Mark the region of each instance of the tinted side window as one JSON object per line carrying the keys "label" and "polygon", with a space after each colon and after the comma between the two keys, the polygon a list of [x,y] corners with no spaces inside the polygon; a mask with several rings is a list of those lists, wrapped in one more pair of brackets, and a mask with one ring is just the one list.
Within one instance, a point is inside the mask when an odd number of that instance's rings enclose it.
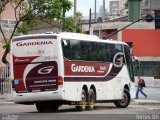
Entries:
{"label": "tinted side window", "polygon": [[129,47],[125,46],[124,45],[124,49],[126,61],[127,65],[129,65],[132,60],[130,55],[130,51]]}
{"label": "tinted side window", "polygon": [[[115,57],[116,53],[121,52],[123,52],[122,45],[116,44],[101,43],[90,41],[71,40],[62,40],[62,44],[64,57],[65,57],[70,60],[76,60],[93,61],[100,61],[109,62],[113,62],[113,58]],[[118,56],[115,58],[121,57],[123,56]],[[116,61],[114,62],[119,62],[117,61]]]}
{"label": "tinted side window", "polygon": [[87,60],[92,61],[99,61],[98,47],[98,43],[94,42],[90,42],[90,50],[89,59]]}
{"label": "tinted side window", "polygon": [[81,41],[74,40],[70,40],[70,47],[71,59],[75,60],[79,60],[81,55],[80,42]]}
{"label": "tinted side window", "polygon": [[81,60],[88,60],[89,59],[89,55],[91,51],[90,43],[85,41],[80,41],[81,57],[80,56]]}
{"label": "tinted side window", "polygon": [[98,49],[98,43],[94,42],[81,41],[80,43],[81,49],[81,60],[94,61],[98,61],[99,60]]}
{"label": "tinted side window", "polygon": [[113,62],[113,59],[116,53],[116,45],[114,44],[108,44],[109,49],[110,53],[109,58],[109,62]]}
{"label": "tinted side window", "polygon": [[100,58],[100,62],[101,61],[109,62],[110,61],[109,57],[110,59],[110,54],[109,50],[108,45],[107,43],[99,43],[99,53],[98,53]]}
{"label": "tinted side window", "polygon": [[65,58],[70,59],[71,57],[71,55],[70,50],[71,52],[70,47],[70,41],[68,40],[62,40],[62,44],[63,54]]}
{"label": "tinted side window", "polygon": [[68,58],[66,59],[75,60],[79,60],[81,55],[80,42],[76,40],[62,40],[62,44],[64,57]]}
{"label": "tinted side window", "polygon": [[128,70],[131,80],[132,81],[134,81],[134,75],[132,62],[132,58],[130,52],[130,48],[129,47],[125,45],[124,48],[125,56]]}
{"label": "tinted side window", "polygon": [[123,50],[123,46],[119,44],[116,44],[116,53],[121,53],[123,54],[119,54],[117,57],[117,58],[116,62],[120,62],[125,63],[124,54]]}
{"label": "tinted side window", "polygon": [[98,47],[98,43],[94,42],[85,41],[75,40],[62,40],[62,44],[64,57],[65,57],[70,60],[78,60],[93,61],[99,61]]}

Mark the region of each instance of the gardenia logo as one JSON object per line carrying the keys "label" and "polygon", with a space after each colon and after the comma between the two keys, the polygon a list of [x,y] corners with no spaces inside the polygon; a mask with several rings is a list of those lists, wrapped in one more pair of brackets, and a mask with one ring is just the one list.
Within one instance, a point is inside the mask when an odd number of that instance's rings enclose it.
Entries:
{"label": "gardenia logo", "polygon": [[94,66],[77,66],[74,64],[72,64],[71,67],[72,72],[95,72]]}
{"label": "gardenia logo", "polygon": [[40,45],[44,45],[53,44],[53,42],[51,41],[42,41],[38,42],[26,42],[28,43],[22,42],[18,42],[16,45],[19,47],[23,46],[27,46]]}
{"label": "gardenia logo", "polygon": [[[115,67],[122,67],[123,65],[123,58],[124,60],[123,53],[121,52],[117,52],[119,53],[116,53],[113,59],[113,62]],[[119,56],[121,57],[118,57]]]}

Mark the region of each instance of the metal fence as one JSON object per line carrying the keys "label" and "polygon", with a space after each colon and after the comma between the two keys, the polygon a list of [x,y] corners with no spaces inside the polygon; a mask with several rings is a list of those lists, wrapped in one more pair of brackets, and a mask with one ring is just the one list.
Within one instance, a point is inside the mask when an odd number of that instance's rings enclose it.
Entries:
{"label": "metal fence", "polygon": [[10,66],[8,65],[4,66],[1,66],[0,69],[0,96],[8,94],[11,94],[11,89],[12,89],[11,85],[11,81]]}

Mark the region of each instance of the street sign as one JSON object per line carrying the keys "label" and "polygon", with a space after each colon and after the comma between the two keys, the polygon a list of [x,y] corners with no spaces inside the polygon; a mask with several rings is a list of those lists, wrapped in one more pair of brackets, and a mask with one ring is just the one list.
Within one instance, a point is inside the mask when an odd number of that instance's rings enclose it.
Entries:
{"label": "street sign", "polygon": [[11,35],[16,24],[16,20],[6,19],[2,20],[0,20],[0,23],[4,34],[7,35]]}

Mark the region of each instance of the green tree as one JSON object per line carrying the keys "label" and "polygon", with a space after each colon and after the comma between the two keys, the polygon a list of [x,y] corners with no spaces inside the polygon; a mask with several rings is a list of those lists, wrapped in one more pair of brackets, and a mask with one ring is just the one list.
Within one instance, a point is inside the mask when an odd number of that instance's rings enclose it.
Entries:
{"label": "green tree", "polygon": [[76,12],[75,16],[77,24],[76,27],[76,32],[80,32],[78,33],[82,32],[81,27],[82,18],[83,16],[81,12]]}
{"label": "green tree", "polygon": [[[75,31],[79,33],[81,33],[82,32],[80,26],[81,28],[82,14],[83,13],[78,12],[75,14],[75,18],[71,17],[67,17],[65,20],[65,24],[66,22],[65,26],[65,30],[71,32],[75,32]],[[75,26],[75,22],[76,20],[76,24]]]}
{"label": "green tree", "polygon": [[125,4],[124,3],[125,9],[128,9],[128,0],[127,0]]}
{"label": "green tree", "polygon": [[[14,35],[19,34],[26,34],[28,30],[28,27],[31,27],[35,25],[36,24],[36,20],[41,20],[52,23],[55,21],[59,23],[60,24],[64,24],[65,20],[65,12],[70,10],[72,6],[72,4],[70,0],[27,0],[27,3],[26,0],[1,0],[0,3],[0,17],[1,15],[5,9],[7,4],[9,4],[13,7],[16,21],[16,23],[11,34],[9,38],[8,39],[5,35],[2,27],[0,23],[0,31],[4,39],[5,46],[4,44],[5,50],[2,60],[3,63],[7,64],[9,62],[6,60],[6,56],[10,50],[10,41],[13,37]],[[3,19],[1,18],[0,18],[1,21]]]}

